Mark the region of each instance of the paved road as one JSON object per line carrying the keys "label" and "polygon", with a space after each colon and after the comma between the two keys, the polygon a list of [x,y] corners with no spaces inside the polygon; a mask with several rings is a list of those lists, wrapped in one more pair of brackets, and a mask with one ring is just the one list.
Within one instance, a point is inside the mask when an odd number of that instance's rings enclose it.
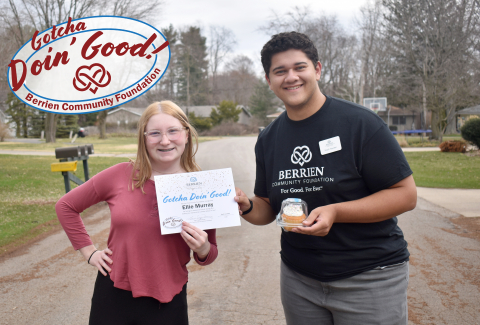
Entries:
{"label": "paved road", "polygon": [[[409,291],[409,324],[477,324],[480,317],[480,258],[480,236],[475,238],[472,230],[458,221],[464,220],[458,214],[419,198],[416,209],[399,217],[400,224],[408,241],[411,254],[411,269]],[[218,230],[219,258],[211,265],[204,267],[189,263],[190,277],[188,288],[189,310],[191,324],[285,324],[279,294],[279,244],[280,230],[273,224],[261,227],[253,226],[244,222],[242,226]],[[86,324],[96,271],[88,266],[80,255],[72,250],[64,232],[59,232],[20,252],[15,256],[0,261],[0,324]],[[256,138],[231,138],[218,141],[202,143],[197,159],[203,169],[232,167],[236,184],[251,195],[254,179],[254,157],[253,148]],[[87,228],[97,246],[103,248],[108,234],[109,216],[104,207],[92,216],[85,219]]]}

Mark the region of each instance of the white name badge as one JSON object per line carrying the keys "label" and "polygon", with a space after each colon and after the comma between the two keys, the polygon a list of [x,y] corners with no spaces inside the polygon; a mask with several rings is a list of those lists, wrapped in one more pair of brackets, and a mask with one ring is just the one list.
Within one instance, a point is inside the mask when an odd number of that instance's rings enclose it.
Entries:
{"label": "white name badge", "polygon": [[321,155],[325,155],[333,152],[340,151],[342,148],[339,136],[337,136],[332,138],[320,141],[319,144]]}
{"label": "white name badge", "polygon": [[181,232],[182,221],[186,221],[202,230],[236,226],[240,226],[240,219],[237,203],[233,200],[236,194],[232,172],[230,168],[214,170],[166,175],[158,175],[154,177],[158,206],[159,216],[162,236],[163,235]]}

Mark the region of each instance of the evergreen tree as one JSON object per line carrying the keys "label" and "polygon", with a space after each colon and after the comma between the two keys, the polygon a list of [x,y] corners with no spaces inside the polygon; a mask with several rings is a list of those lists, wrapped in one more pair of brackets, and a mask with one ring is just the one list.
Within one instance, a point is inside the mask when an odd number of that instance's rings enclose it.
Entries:
{"label": "evergreen tree", "polygon": [[180,43],[178,46],[178,57],[177,62],[179,70],[179,87],[178,91],[180,99],[188,106],[205,104],[207,99],[208,90],[207,75],[208,69],[206,38],[201,35],[201,31],[199,27],[191,26],[180,33]]}
{"label": "evergreen tree", "polygon": [[179,72],[176,59],[179,55],[178,52],[178,48],[179,32],[171,25],[167,28],[161,29],[162,34],[163,34],[169,43],[171,54],[171,58],[166,72],[158,84],[160,89],[160,97],[165,99],[172,100],[176,101],[176,86]]}
{"label": "evergreen tree", "polygon": [[29,131],[29,135],[36,138],[40,138],[41,136],[41,132],[45,130],[45,126],[46,112],[45,112],[38,110],[33,110],[33,114],[31,116],[31,127]]}
{"label": "evergreen tree", "polygon": [[268,122],[267,115],[275,112],[275,100],[276,96],[269,88],[268,84],[263,78],[258,80],[258,83],[255,85],[254,92],[250,99],[250,112],[262,122],[266,125]]}
{"label": "evergreen tree", "polygon": [[195,128],[198,132],[209,130],[212,128],[212,122],[211,118],[207,117],[205,118],[201,117],[197,117],[195,113],[193,112],[192,112],[188,114],[189,121]]}
{"label": "evergreen tree", "polygon": [[57,125],[56,136],[58,138],[68,138],[71,130],[72,131],[74,135],[79,130],[78,121],[78,115],[68,115],[67,114],[60,116],[58,119]]}
{"label": "evergreen tree", "polygon": [[239,115],[242,111],[241,108],[237,108],[237,103],[230,101],[223,100],[216,108],[212,108],[212,111],[210,115],[211,120],[213,125],[218,125],[225,121],[230,121],[237,122],[239,119]]}

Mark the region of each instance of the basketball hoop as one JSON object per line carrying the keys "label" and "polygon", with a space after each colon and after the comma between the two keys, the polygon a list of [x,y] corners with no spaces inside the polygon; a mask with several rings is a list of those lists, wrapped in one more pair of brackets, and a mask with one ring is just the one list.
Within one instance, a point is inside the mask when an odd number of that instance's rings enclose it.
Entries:
{"label": "basketball hoop", "polygon": [[375,113],[378,115],[378,111],[380,110],[380,106],[379,103],[371,103],[370,105],[370,109]]}

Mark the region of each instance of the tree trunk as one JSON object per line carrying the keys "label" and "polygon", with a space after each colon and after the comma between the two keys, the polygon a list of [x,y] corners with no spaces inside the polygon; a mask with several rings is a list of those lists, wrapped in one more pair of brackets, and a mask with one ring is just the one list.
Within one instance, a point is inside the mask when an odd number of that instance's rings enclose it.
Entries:
{"label": "tree trunk", "polygon": [[359,100],[358,104],[363,106],[364,94],[364,86],[365,82],[364,71],[364,63],[362,62],[361,72],[360,76],[359,87]]}
{"label": "tree trunk", "polygon": [[24,103],[23,105],[23,110],[24,114],[22,116],[22,122],[23,134],[23,138],[28,138],[28,109]]}
{"label": "tree trunk", "polygon": [[20,138],[21,136],[21,124],[19,120],[17,120],[19,119],[15,120],[16,128],[16,138]]}
{"label": "tree trunk", "polygon": [[432,118],[431,125],[432,129],[431,138],[441,140],[442,136],[441,136],[440,119],[439,112],[435,110],[432,110]]}
{"label": "tree trunk", "polygon": [[[423,96],[422,100],[423,110],[424,119],[422,127],[422,129],[426,130],[428,128],[427,123],[427,92],[426,88],[425,81],[426,80],[422,79]],[[426,74],[425,67],[425,63],[424,66],[424,74]]]}
{"label": "tree trunk", "polygon": [[187,68],[187,107],[190,107],[191,103],[190,102],[190,53],[188,53]]}
{"label": "tree trunk", "polygon": [[45,124],[45,133],[46,143],[55,143],[56,141],[56,127],[58,116],[57,114],[53,113],[46,113]]}
{"label": "tree trunk", "polygon": [[455,112],[451,113],[452,112],[447,112],[449,113],[447,117],[446,125],[445,130],[445,134],[453,134],[458,133],[457,128],[456,121],[456,117]]}
{"label": "tree trunk", "polygon": [[105,139],[107,138],[106,133],[106,121],[108,110],[104,110],[98,113],[98,122],[99,122],[98,126],[100,135],[99,138],[101,139]]}

